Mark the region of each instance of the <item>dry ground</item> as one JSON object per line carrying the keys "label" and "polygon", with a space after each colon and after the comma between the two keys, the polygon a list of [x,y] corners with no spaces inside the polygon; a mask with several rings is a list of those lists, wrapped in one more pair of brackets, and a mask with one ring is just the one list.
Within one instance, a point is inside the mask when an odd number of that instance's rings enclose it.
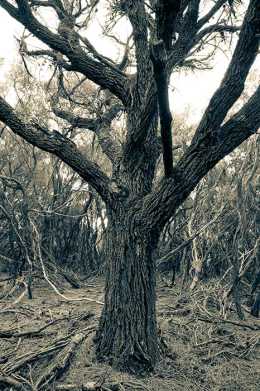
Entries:
{"label": "dry ground", "polygon": [[[36,280],[33,291],[34,299],[29,301],[25,295],[15,304],[23,289],[14,290],[8,297],[2,298],[11,288],[10,282],[0,283],[0,367],[0,390],[101,390],[153,391],[204,390],[229,391],[233,390],[254,391],[260,390],[260,321],[246,313],[246,321],[240,322],[232,310],[226,321],[219,317],[219,299],[220,291],[214,282],[200,286],[193,294],[181,292],[179,287],[171,288],[160,280],[158,284],[158,318],[161,338],[168,350],[166,357],[161,360],[154,372],[148,376],[138,377],[113,371],[109,366],[97,363],[94,356],[92,339],[102,305],[84,300],[78,301],[67,301],[56,294],[46,282]],[[80,289],[72,289],[65,283],[59,286],[65,296],[78,299],[85,296],[102,302],[103,280],[99,279],[88,279]]]}

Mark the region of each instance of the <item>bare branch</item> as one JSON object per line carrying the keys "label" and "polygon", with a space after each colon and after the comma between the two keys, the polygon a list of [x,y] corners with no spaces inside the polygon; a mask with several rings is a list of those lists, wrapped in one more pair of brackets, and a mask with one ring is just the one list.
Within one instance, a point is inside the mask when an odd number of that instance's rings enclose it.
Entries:
{"label": "bare branch", "polygon": [[143,209],[143,213],[139,215],[136,222],[137,226],[145,226],[145,222],[151,225],[151,220],[156,228],[163,225],[168,220],[206,174],[221,160],[251,136],[258,132],[260,125],[260,85],[256,91],[243,108],[221,127],[217,130],[217,135],[210,145],[205,138],[205,144],[192,144],[187,150],[176,166],[174,178],[169,178],[162,181],[157,189],[150,195],[146,195]]}
{"label": "bare branch", "polygon": [[58,108],[53,107],[53,112],[59,117],[67,121],[74,127],[82,129],[87,129],[97,134],[99,143],[101,147],[103,152],[107,155],[111,162],[116,162],[121,158],[122,154],[121,146],[116,140],[111,137],[111,123],[122,109],[121,105],[114,105],[104,114],[100,118],[92,119],[76,116],[66,111],[57,109]]}
{"label": "bare branch", "polygon": [[224,25],[220,24],[216,24],[207,27],[200,31],[198,33],[195,38],[195,42],[198,43],[206,36],[215,32],[220,32],[218,33],[225,32],[231,32],[229,33],[237,32],[241,30],[241,26]]}
{"label": "bare branch", "polygon": [[220,86],[212,97],[194,136],[193,143],[204,137],[208,133],[214,134],[214,130],[219,128],[229,110],[240,96],[244,88],[245,81],[251,67],[258,53],[259,41],[256,35],[257,29],[256,23],[254,22],[257,15],[258,0],[251,0],[247,11],[233,56],[227,71],[222,81]]}
{"label": "bare branch", "polygon": [[208,13],[198,21],[198,28],[200,28],[204,25],[209,22],[212,17],[217,13],[226,2],[226,0],[218,0]]}
{"label": "bare branch", "polygon": [[150,55],[149,47],[148,42],[148,37],[147,18],[143,0],[136,0],[138,1],[132,2],[131,6],[127,10],[127,14],[131,23],[133,30],[133,37],[135,45],[135,52],[137,64],[136,90],[138,88],[138,93],[134,96],[141,101],[140,98],[143,94],[146,89],[148,83],[150,79],[149,74],[151,70]]}
{"label": "bare branch", "polygon": [[109,178],[103,173],[98,165],[89,160],[80,152],[72,141],[57,132],[46,132],[41,130],[31,123],[27,123],[20,119],[12,108],[4,99],[0,97],[0,120],[4,122],[12,131],[33,145],[58,157],[67,164],[92,186],[93,186],[105,201],[108,201],[110,197],[109,184]]}
{"label": "bare branch", "polygon": [[120,99],[124,103],[128,101],[127,77],[120,74],[106,65],[87,56],[78,44],[74,45],[67,39],[50,31],[47,27],[43,26],[34,16],[26,0],[20,0],[18,3],[18,9],[5,0],[0,0],[0,5],[13,17],[22,24],[36,37],[53,49],[67,56],[71,63],[71,70],[81,73],[97,84],[106,89],[108,89]]}
{"label": "bare branch", "polygon": [[156,45],[154,45],[151,56],[153,64],[154,71],[154,75],[157,87],[157,93],[159,109],[160,116],[161,132],[161,136],[163,155],[164,169],[166,177],[170,177],[173,173],[172,139],[171,128],[172,121],[172,117],[169,106],[168,85],[168,77],[166,69],[166,53],[163,42],[161,41]]}

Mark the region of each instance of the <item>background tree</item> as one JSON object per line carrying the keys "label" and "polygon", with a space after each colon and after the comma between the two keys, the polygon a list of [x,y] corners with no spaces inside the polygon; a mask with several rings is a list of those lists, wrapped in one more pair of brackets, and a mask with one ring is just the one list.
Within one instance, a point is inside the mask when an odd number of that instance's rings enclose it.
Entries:
{"label": "background tree", "polygon": [[[86,277],[100,268],[102,256],[100,247],[97,243],[101,241],[104,227],[103,205],[95,192],[91,192],[87,185],[82,182],[76,173],[72,171],[54,156],[48,155],[27,143],[12,133],[6,127],[2,129],[0,150],[2,155],[0,173],[2,201],[2,218],[1,231],[2,235],[0,257],[2,261],[1,270],[11,271],[14,276],[23,272],[28,267],[27,260],[21,257],[24,247],[21,239],[26,231],[31,231],[35,225],[40,233],[41,241],[40,246],[47,269],[52,269],[52,279],[55,279],[53,271],[59,268],[59,273],[76,285],[75,278],[69,277],[69,271],[82,272]],[[18,101],[15,109],[25,118],[30,119],[37,118],[39,122],[44,123],[49,114],[44,95],[44,84],[30,78],[22,72],[21,64],[12,68],[4,86],[7,92],[11,92],[14,87]],[[36,252],[30,256],[35,272],[42,269]],[[26,204],[28,212],[24,221],[24,204]],[[67,129],[60,123],[56,125],[65,132]],[[89,152],[95,154],[93,148],[89,145]],[[62,264],[64,271],[60,270]]]}
{"label": "background tree", "polygon": [[[57,93],[49,100],[55,114],[65,120],[74,128],[88,129],[95,133],[103,152],[110,162],[110,170],[102,170],[80,147],[80,141],[58,131],[50,123],[42,124],[19,115],[4,99],[0,98],[0,119],[15,133],[31,144],[55,155],[80,175],[101,197],[106,206],[108,222],[105,245],[107,261],[105,301],[96,338],[96,351],[99,359],[112,359],[116,366],[133,371],[151,370],[159,357],[155,307],[155,266],[153,256],[161,233],[165,225],[202,179],[217,163],[258,130],[260,121],[260,90],[259,86],[243,107],[229,119],[225,120],[228,113],[243,91],[245,81],[258,52],[260,10],[257,0],[249,1],[242,27],[228,23],[234,21],[235,3],[225,5],[225,1],[220,0],[211,4],[208,12],[203,14],[201,0],[167,2],[117,1],[109,4],[114,19],[106,28],[106,33],[111,34],[111,29],[120,17],[131,24],[131,34],[125,46],[124,54],[119,61],[101,55],[86,37],[87,25],[99,4],[95,2],[90,4],[79,1],[15,1],[15,5],[5,0],[0,0],[0,4],[9,14],[23,25],[28,32],[46,45],[38,50],[31,50],[23,35],[20,42],[20,51],[23,56],[46,56],[54,66],[52,79],[57,76]],[[175,68],[183,66],[197,54],[209,43],[209,37],[214,40],[214,49],[226,33],[239,30],[240,34],[229,66],[219,87],[213,95],[187,149],[177,162],[173,164],[171,127],[173,119],[169,108],[168,89],[170,77]],[[93,107],[86,107],[83,96],[78,100],[73,100],[74,95],[86,78],[97,85],[94,90],[100,103],[93,112]],[[85,108],[84,117],[77,111],[59,110],[59,100],[64,99]],[[112,132],[114,121],[119,112],[123,113],[124,138],[116,137]],[[82,77],[72,89],[66,81],[66,72],[74,72]],[[156,164],[162,152],[164,175],[159,177]],[[40,22],[47,8],[52,16],[48,23]],[[212,21],[218,15],[217,24]]]}

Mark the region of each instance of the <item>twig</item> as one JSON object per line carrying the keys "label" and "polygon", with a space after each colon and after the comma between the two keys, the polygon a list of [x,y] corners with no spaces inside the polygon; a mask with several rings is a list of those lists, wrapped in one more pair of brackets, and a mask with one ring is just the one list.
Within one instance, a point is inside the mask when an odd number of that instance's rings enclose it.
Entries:
{"label": "twig", "polygon": [[259,326],[255,324],[249,324],[242,321],[241,322],[237,321],[233,321],[225,319],[221,319],[213,318],[215,319],[204,318],[199,316],[197,319],[204,322],[217,324],[222,323],[232,324],[233,325],[244,328],[247,328],[254,331],[259,330],[260,330],[260,326]]}

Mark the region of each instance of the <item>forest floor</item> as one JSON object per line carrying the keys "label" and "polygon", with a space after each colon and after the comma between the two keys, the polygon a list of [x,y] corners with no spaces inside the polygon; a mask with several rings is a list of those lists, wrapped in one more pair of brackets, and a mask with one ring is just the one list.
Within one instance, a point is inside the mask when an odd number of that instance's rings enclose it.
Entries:
{"label": "forest floor", "polygon": [[[0,390],[59,390],[140,391],[210,390],[223,391],[243,390],[248,391],[260,391],[260,320],[254,318],[245,311],[245,321],[239,320],[234,311],[230,311],[225,321],[219,314],[219,296],[221,292],[217,287],[217,281],[199,286],[193,293],[187,293],[188,289],[182,292],[178,286],[172,288],[160,279],[158,283],[158,294],[157,309],[160,334],[169,352],[159,363],[153,373],[148,376],[135,376],[115,371],[105,364],[100,364],[95,361],[94,349],[92,340],[102,305],[84,300],[84,296],[99,301],[103,299],[103,282],[101,278],[88,279],[80,289],[71,289],[65,282],[59,288],[64,296],[76,299],[69,302],[59,295],[45,282],[36,282],[33,288],[33,299],[29,300],[19,289],[10,292],[10,282],[0,282],[0,349]],[[4,293],[9,291],[9,296],[3,299]]]}

